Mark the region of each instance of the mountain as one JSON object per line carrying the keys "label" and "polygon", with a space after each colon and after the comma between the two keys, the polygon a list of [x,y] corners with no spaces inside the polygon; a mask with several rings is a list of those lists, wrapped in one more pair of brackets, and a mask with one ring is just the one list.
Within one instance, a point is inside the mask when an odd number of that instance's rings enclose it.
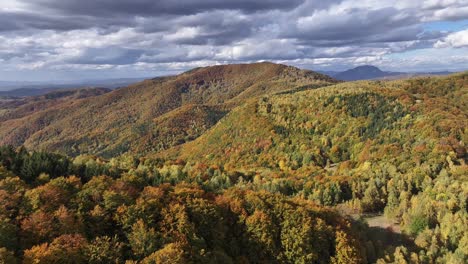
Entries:
{"label": "mountain", "polygon": [[127,152],[140,153],[159,151],[194,139],[212,126],[234,107],[242,104],[245,100],[267,94],[302,89],[310,89],[336,83],[334,79],[324,75],[283,65],[268,63],[228,65],[198,68],[176,76],[151,79],[97,96],[55,102],[49,105],[27,113],[21,108],[3,110],[0,121],[0,144],[23,145],[37,149],[47,149],[73,155],[84,153],[91,153],[108,157]]}
{"label": "mountain", "polygon": [[[385,85],[373,82],[343,83],[316,89],[287,94],[277,94],[250,100],[245,104],[233,110],[214,127],[194,141],[160,154],[182,159],[219,163],[226,167],[259,170],[267,170],[302,175],[310,170],[322,170],[332,164],[339,165],[343,163],[360,164],[360,157],[366,146],[363,142],[371,145],[374,153],[379,153],[378,160],[392,159],[392,151],[386,152],[385,148],[396,143],[398,155],[409,159],[416,154],[413,152],[420,142],[432,146],[440,144],[441,137],[455,139],[464,137],[463,131],[466,124],[466,112],[456,109],[468,109],[466,102],[468,82],[468,73],[442,78],[419,78],[386,82]],[[466,148],[461,142],[453,142],[457,159],[463,159]],[[445,121],[435,127],[431,124],[441,118]]]}
{"label": "mountain", "polygon": [[447,71],[435,72],[395,72],[383,71],[377,67],[370,65],[363,65],[342,72],[336,71],[319,71],[322,73],[330,76],[336,79],[345,81],[366,80],[389,80],[406,79],[414,77],[431,76],[448,75],[453,73]]}
{"label": "mountain", "polygon": [[362,66],[359,66],[355,68],[340,72],[332,76],[337,79],[349,81],[360,80],[375,79],[384,77],[389,76],[397,75],[400,73],[386,72],[382,71],[378,68],[374,66],[366,65]]}

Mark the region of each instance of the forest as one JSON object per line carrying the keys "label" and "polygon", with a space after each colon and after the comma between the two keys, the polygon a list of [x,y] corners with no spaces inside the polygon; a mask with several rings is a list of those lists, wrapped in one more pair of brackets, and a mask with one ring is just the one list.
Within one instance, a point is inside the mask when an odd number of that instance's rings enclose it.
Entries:
{"label": "forest", "polygon": [[[468,116],[468,72],[446,77],[428,77],[394,81],[368,81],[340,83],[324,87],[300,85],[291,90],[258,95],[229,107],[224,106],[222,115],[198,135],[182,143],[152,152],[127,152],[105,157],[84,152],[76,155],[39,148],[5,145],[0,150],[0,262],[9,263],[380,263],[468,263],[468,170],[467,166]],[[392,222],[392,228],[369,224],[375,215]],[[203,108],[208,112],[220,106]]]}

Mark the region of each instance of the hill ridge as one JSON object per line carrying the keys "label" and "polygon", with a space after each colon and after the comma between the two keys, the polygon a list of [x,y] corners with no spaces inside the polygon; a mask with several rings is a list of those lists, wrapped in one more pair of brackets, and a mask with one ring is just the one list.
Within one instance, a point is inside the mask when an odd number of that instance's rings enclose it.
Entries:
{"label": "hill ridge", "polygon": [[[254,64],[244,64],[224,65],[200,68],[174,76],[150,79],[100,95],[81,100],[70,100],[17,119],[9,118],[0,123],[0,144],[25,145],[29,147],[58,151],[72,156],[87,153],[111,157],[128,151],[142,153],[161,150],[197,137],[213,124],[214,120],[219,120],[225,112],[251,98],[270,93],[285,91],[306,85],[317,87],[337,83],[334,79],[321,74],[284,65],[271,63],[256,63]],[[192,104],[203,105],[211,105],[212,115],[205,111],[194,111],[201,116],[193,116],[193,120],[199,120],[194,124],[182,123],[199,128],[191,130],[187,127],[179,127],[174,123],[161,125],[157,118],[183,106]],[[0,117],[14,116],[15,109],[7,109]],[[170,128],[180,131],[181,134],[173,135]],[[178,111],[182,115],[187,115],[187,111]],[[187,119],[181,117],[177,120]]]}

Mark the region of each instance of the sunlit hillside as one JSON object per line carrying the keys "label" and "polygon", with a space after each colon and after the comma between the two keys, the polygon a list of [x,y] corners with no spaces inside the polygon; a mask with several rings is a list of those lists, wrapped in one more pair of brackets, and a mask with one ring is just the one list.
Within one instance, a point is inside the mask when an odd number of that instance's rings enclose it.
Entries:
{"label": "sunlit hillside", "polygon": [[[192,140],[200,135],[215,123],[230,109],[247,99],[275,92],[289,90],[306,85],[314,88],[337,82],[328,76],[283,65],[268,63],[256,63],[258,64],[217,66],[195,69],[177,76],[148,80],[98,96],[62,102],[57,100],[52,104],[42,103],[44,106],[28,112],[21,108],[4,110],[0,122],[0,144],[23,145],[36,149],[41,149],[75,155],[83,153],[97,154],[110,157],[128,152],[141,154],[157,151]],[[193,108],[191,122],[182,121],[189,108]],[[163,115],[171,115],[174,121],[169,123]]]}

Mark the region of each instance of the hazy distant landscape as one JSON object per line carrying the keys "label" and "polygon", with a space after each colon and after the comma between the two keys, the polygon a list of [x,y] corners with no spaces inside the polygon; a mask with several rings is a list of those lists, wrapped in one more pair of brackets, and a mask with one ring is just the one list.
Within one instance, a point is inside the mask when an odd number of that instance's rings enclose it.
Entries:
{"label": "hazy distant landscape", "polygon": [[63,89],[77,89],[87,87],[103,87],[113,89],[128,86],[128,85],[145,79],[146,78],[128,78],[124,79],[95,80],[93,80],[78,82],[66,82],[62,83],[54,81],[42,83],[42,82],[23,83],[23,82],[0,82],[0,96],[7,97],[17,97],[34,96],[43,95],[50,92]]}
{"label": "hazy distant landscape", "polygon": [[448,75],[454,72],[448,72],[450,71],[428,72],[399,72],[383,71],[377,67],[369,65],[363,65],[355,68],[340,72],[321,72],[335,78],[339,80],[347,81],[366,80],[393,80],[402,79],[421,76],[431,76]]}
{"label": "hazy distant landscape", "polygon": [[49,264],[247,263],[418,264],[468,264],[468,30],[467,1],[318,1],[306,0],[230,1],[190,0],[174,1],[8,0],[0,2],[0,137],[0,263]]}

